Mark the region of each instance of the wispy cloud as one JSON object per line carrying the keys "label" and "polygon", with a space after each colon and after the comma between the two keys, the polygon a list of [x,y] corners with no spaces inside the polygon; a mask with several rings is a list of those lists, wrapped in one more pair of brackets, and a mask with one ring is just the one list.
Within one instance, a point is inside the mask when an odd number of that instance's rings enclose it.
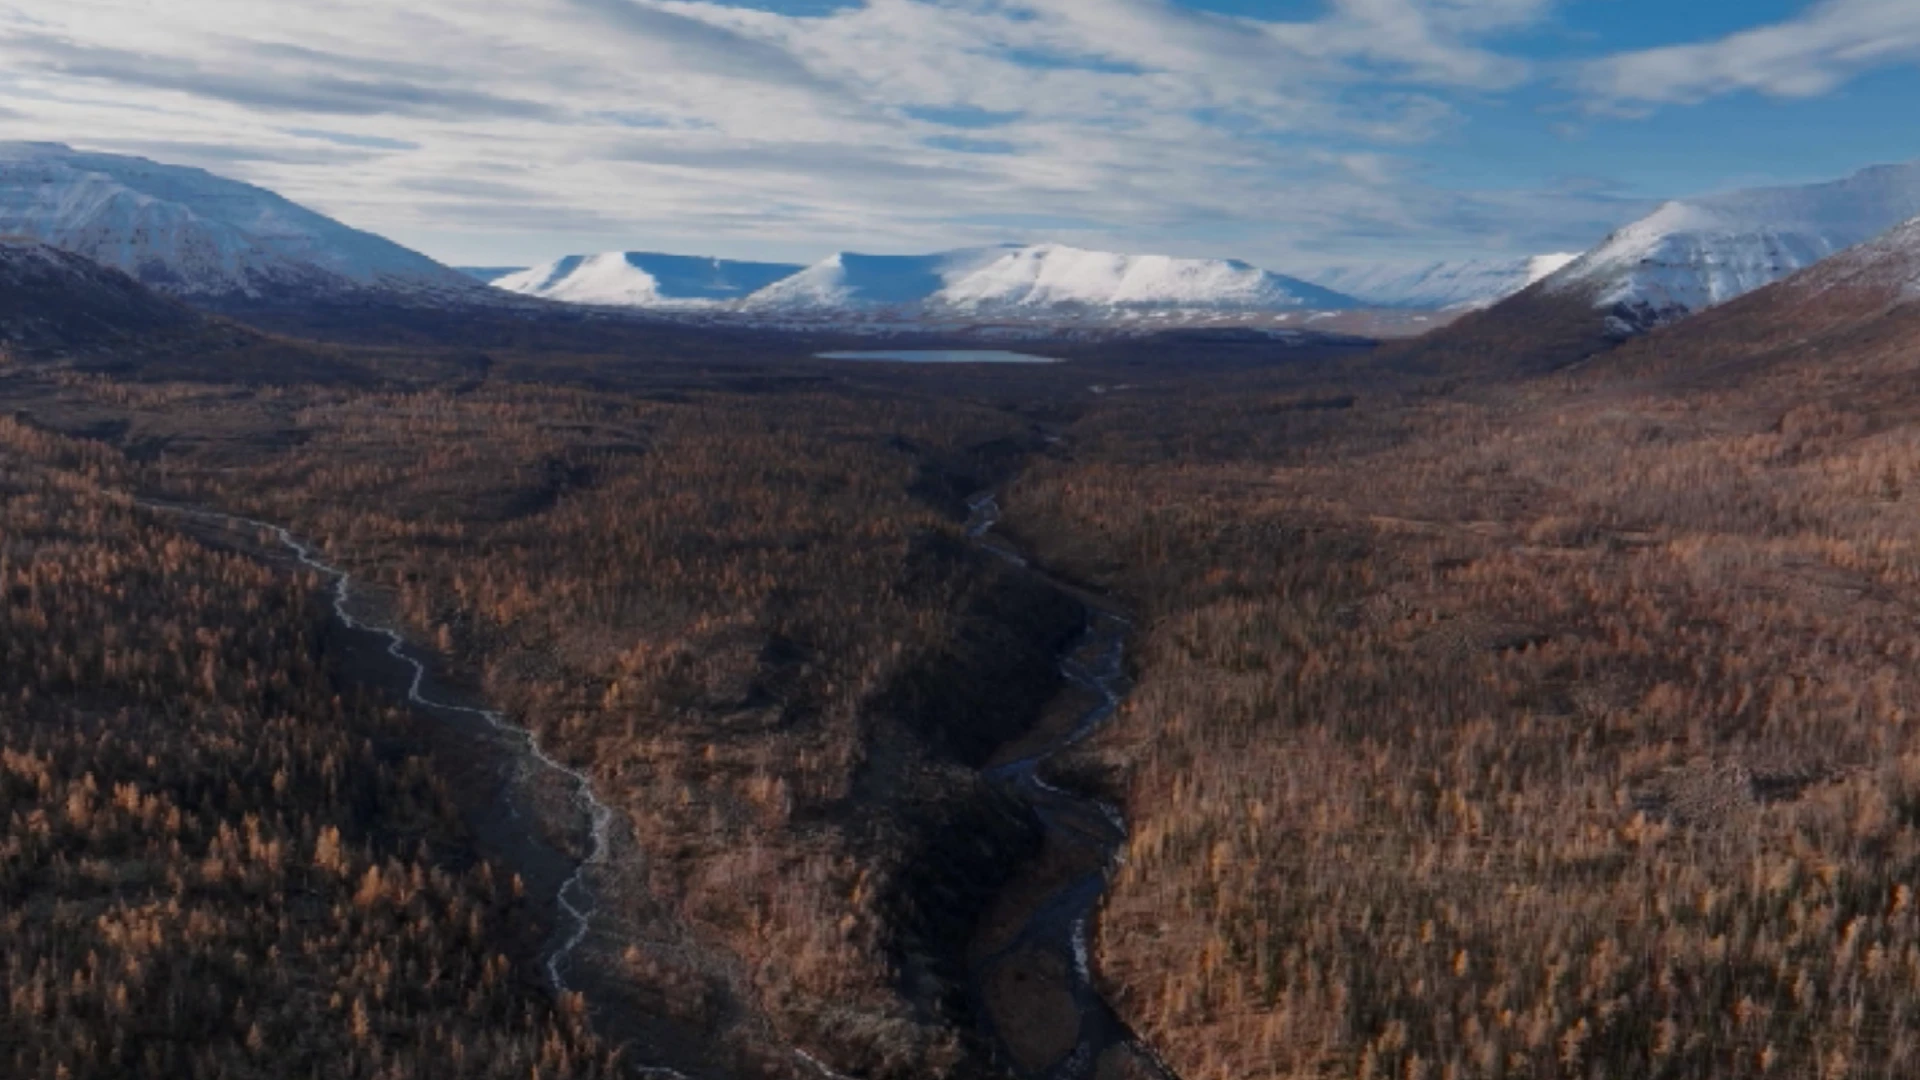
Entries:
{"label": "wispy cloud", "polygon": [[[1448,243],[1447,229],[1490,222],[1522,246],[1601,205],[1550,192],[1516,209],[1494,196],[1429,191],[1399,156],[1457,122],[1452,96],[1501,92],[1534,76],[1533,66],[1499,49],[1500,36],[1547,18],[1554,0],[1331,0],[1320,16],[1285,20],[1221,16],[1161,0],[871,0],[777,11],[708,0],[522,0],[506,10],[488,0],[200,1],[163,10],[144,0],[67,0],[26,13],[0,3],[0,86],[16,94],[16,114],[0,113],[0,136],[60,139],[88,146],[179,145],[212,162],[222,141],[246,148],[246,176],[369,228],[409,237],[549,232],[541,242],[826,249],[837,244],[906,248],[1004,238],[1021,223],[1078,222],[1080,239],[1188,251],[1232,241],[1236,253],[1269,260],[1398,227],[1416,242]],[[315,155],[357,154],[347,176]]]}
{"label": "wispy cloud", "polygon": [[1729,93],[1752,91],[1782,97],[1806,97],[1826,93],[1862,72],[1888,64],[1920,60],[1920,4],[1912,0],[1823,0],[1793,19],[1736,33],[1713,41],[1662,47],[1617,55],[1587,64],[1580,72],[1578,82],[1600,108],[1630,108],[1673,103],[1694,103]]}
{"label": "wispy cloud", "polygon": [[380,150],[421,150],[421,144],[407,140],[368,135],[363,135],[309,128],[288,128],[285,133],[298,137],[318,140],[344,146]]}

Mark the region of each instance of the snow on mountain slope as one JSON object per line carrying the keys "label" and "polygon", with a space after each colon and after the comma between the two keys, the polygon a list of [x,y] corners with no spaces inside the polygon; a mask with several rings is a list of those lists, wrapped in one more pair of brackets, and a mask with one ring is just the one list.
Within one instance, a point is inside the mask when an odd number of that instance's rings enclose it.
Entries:
{"label": "snow on mountain slope", "polygon": [[53,143],[0,143],[0,233],[26,236],[87,257],[172,295],[206,300],[245,300],[378,289],[435,297],[483,298],[485,289],[466,276],[378,236],[347,227],[263,189],[191,168],[160,164],[137,157],[81,152]]}
{"label": "snow on mountain slope", "polygon": [[757,291],[804,270],[800,265],[735,261],[644,252],[612,252],[594,255],[572,256],[493,280],[494,287],[535,297],[578,304],[647,307],[708,306],[744,299]]}
{"label": "snow on mountain slope", "polygon": [[1861,281],[1877,283],[1897,292],[1902,302],[1920,301],[1920,217],[1916,217],[1875,241],[1858,249],[1858,257],[1854,264],[1860,268]]}
{"label": "snow on mountain slope", "polygon": [[1352,298],[1306,282],[1264,271],[1240,262],[1090,251],[1054,244],[963,249],[923,256],[836,255],[754,295],[747,304],[755,308],[915,308],[934,311],[976,313],[1056,309],[1139,310],[1246,310],[1346,309],[1358,306]]}
{"label": "snow on mountain slope", "polygon": [[1415,267],[1374,264],[1331,266],[1304,272],[1301,276],[1368,304],[1381,307],[1450,310],[1480,308],[1495,303],[1560,270],[1579,256],[1569,253],[1509,259],[1482,259],[1438,262]]}
{"label": "snow on mountain slope", "polygon": [[943,301],[961,307],[1057,305],[1242,309],[1345,308],[1356,306],[1351,298],[1306,282],[1261,270],[1239,261],[1180,258],[1157,255],[1126,255],[1076,249],[1057,244],[1016,249],[951,283],[944,292]]}
{"label": "snow on mountain slope", "polygon": [[1755,189],[1667,203],[1647,217],[1617,231],[1600,245],[1546,279],[1542,288],[1552,293],[1585,297],[1597,308],[1611,309],[1617,333],[1648,329],[1730,300],[1800,271],[1839,251],[1871,239],[1920,212],[1920,162],[1871,168],[1834,182],[1804,186]]}

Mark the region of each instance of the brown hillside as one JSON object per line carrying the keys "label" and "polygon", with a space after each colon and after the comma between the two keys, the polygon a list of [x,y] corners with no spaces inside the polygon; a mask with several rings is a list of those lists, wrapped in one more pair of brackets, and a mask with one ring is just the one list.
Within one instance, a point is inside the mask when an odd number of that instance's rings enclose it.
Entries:
{"label": "brown hillside", "polygon": [[1609,328],[1608,313],[1596,308],[1586,295],[1549,291],[1539,284],[1487,309],[1473,313],[1421,337],[1384,345],[1375,358],[1390,368],[1420,374],[1490,376],[1533,374],[1565,368],[1618,345],[1622,337]]}

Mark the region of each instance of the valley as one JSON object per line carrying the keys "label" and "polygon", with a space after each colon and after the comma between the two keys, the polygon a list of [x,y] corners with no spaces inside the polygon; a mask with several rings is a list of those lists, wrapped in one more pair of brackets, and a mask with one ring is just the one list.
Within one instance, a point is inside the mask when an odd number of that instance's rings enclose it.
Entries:
{"label": "valley", "polygon": [[[1920,699],[1911,676],[1920,603],[1920,223],[1912,167],[1667,203],[1580,255],[1353,271],[1365,301],[1242,263],[1023,245],[783,264],[616,252],[525,270],[513,295],[243,184],[123,157],[17,145],[0,156],[0,212],[62,225],[0,242],[0,591],[0,1073],[25,1077],[673,1077],[685,1080],[1232,1080],[1901,1077],[1920,1063]],[[41,196],[65,183],[100,196],[81,207]]]}

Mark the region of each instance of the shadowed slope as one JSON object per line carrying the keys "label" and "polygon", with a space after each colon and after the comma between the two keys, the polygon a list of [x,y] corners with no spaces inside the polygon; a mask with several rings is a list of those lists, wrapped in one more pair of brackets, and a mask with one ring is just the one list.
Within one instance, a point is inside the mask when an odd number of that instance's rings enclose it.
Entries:
{"label": "shadowed slope", "polygon": [[0,341],[16,351],[29,353],[109,345],[160,335],[191,333],[204,321],[185,307],[156,295],[127,276],[78,256],[29,240],[0,237]]}
{"label": "shadowed slope", "polygon": [[1610,324],[1589,295],[1550,291],[1538,283],[1511,298],[1420,337],[1383,346],[1375,356],[1385,366],[1414,373],[1494,377],[1542,373],[1570,366],[1614,347],[1629,336]]}

